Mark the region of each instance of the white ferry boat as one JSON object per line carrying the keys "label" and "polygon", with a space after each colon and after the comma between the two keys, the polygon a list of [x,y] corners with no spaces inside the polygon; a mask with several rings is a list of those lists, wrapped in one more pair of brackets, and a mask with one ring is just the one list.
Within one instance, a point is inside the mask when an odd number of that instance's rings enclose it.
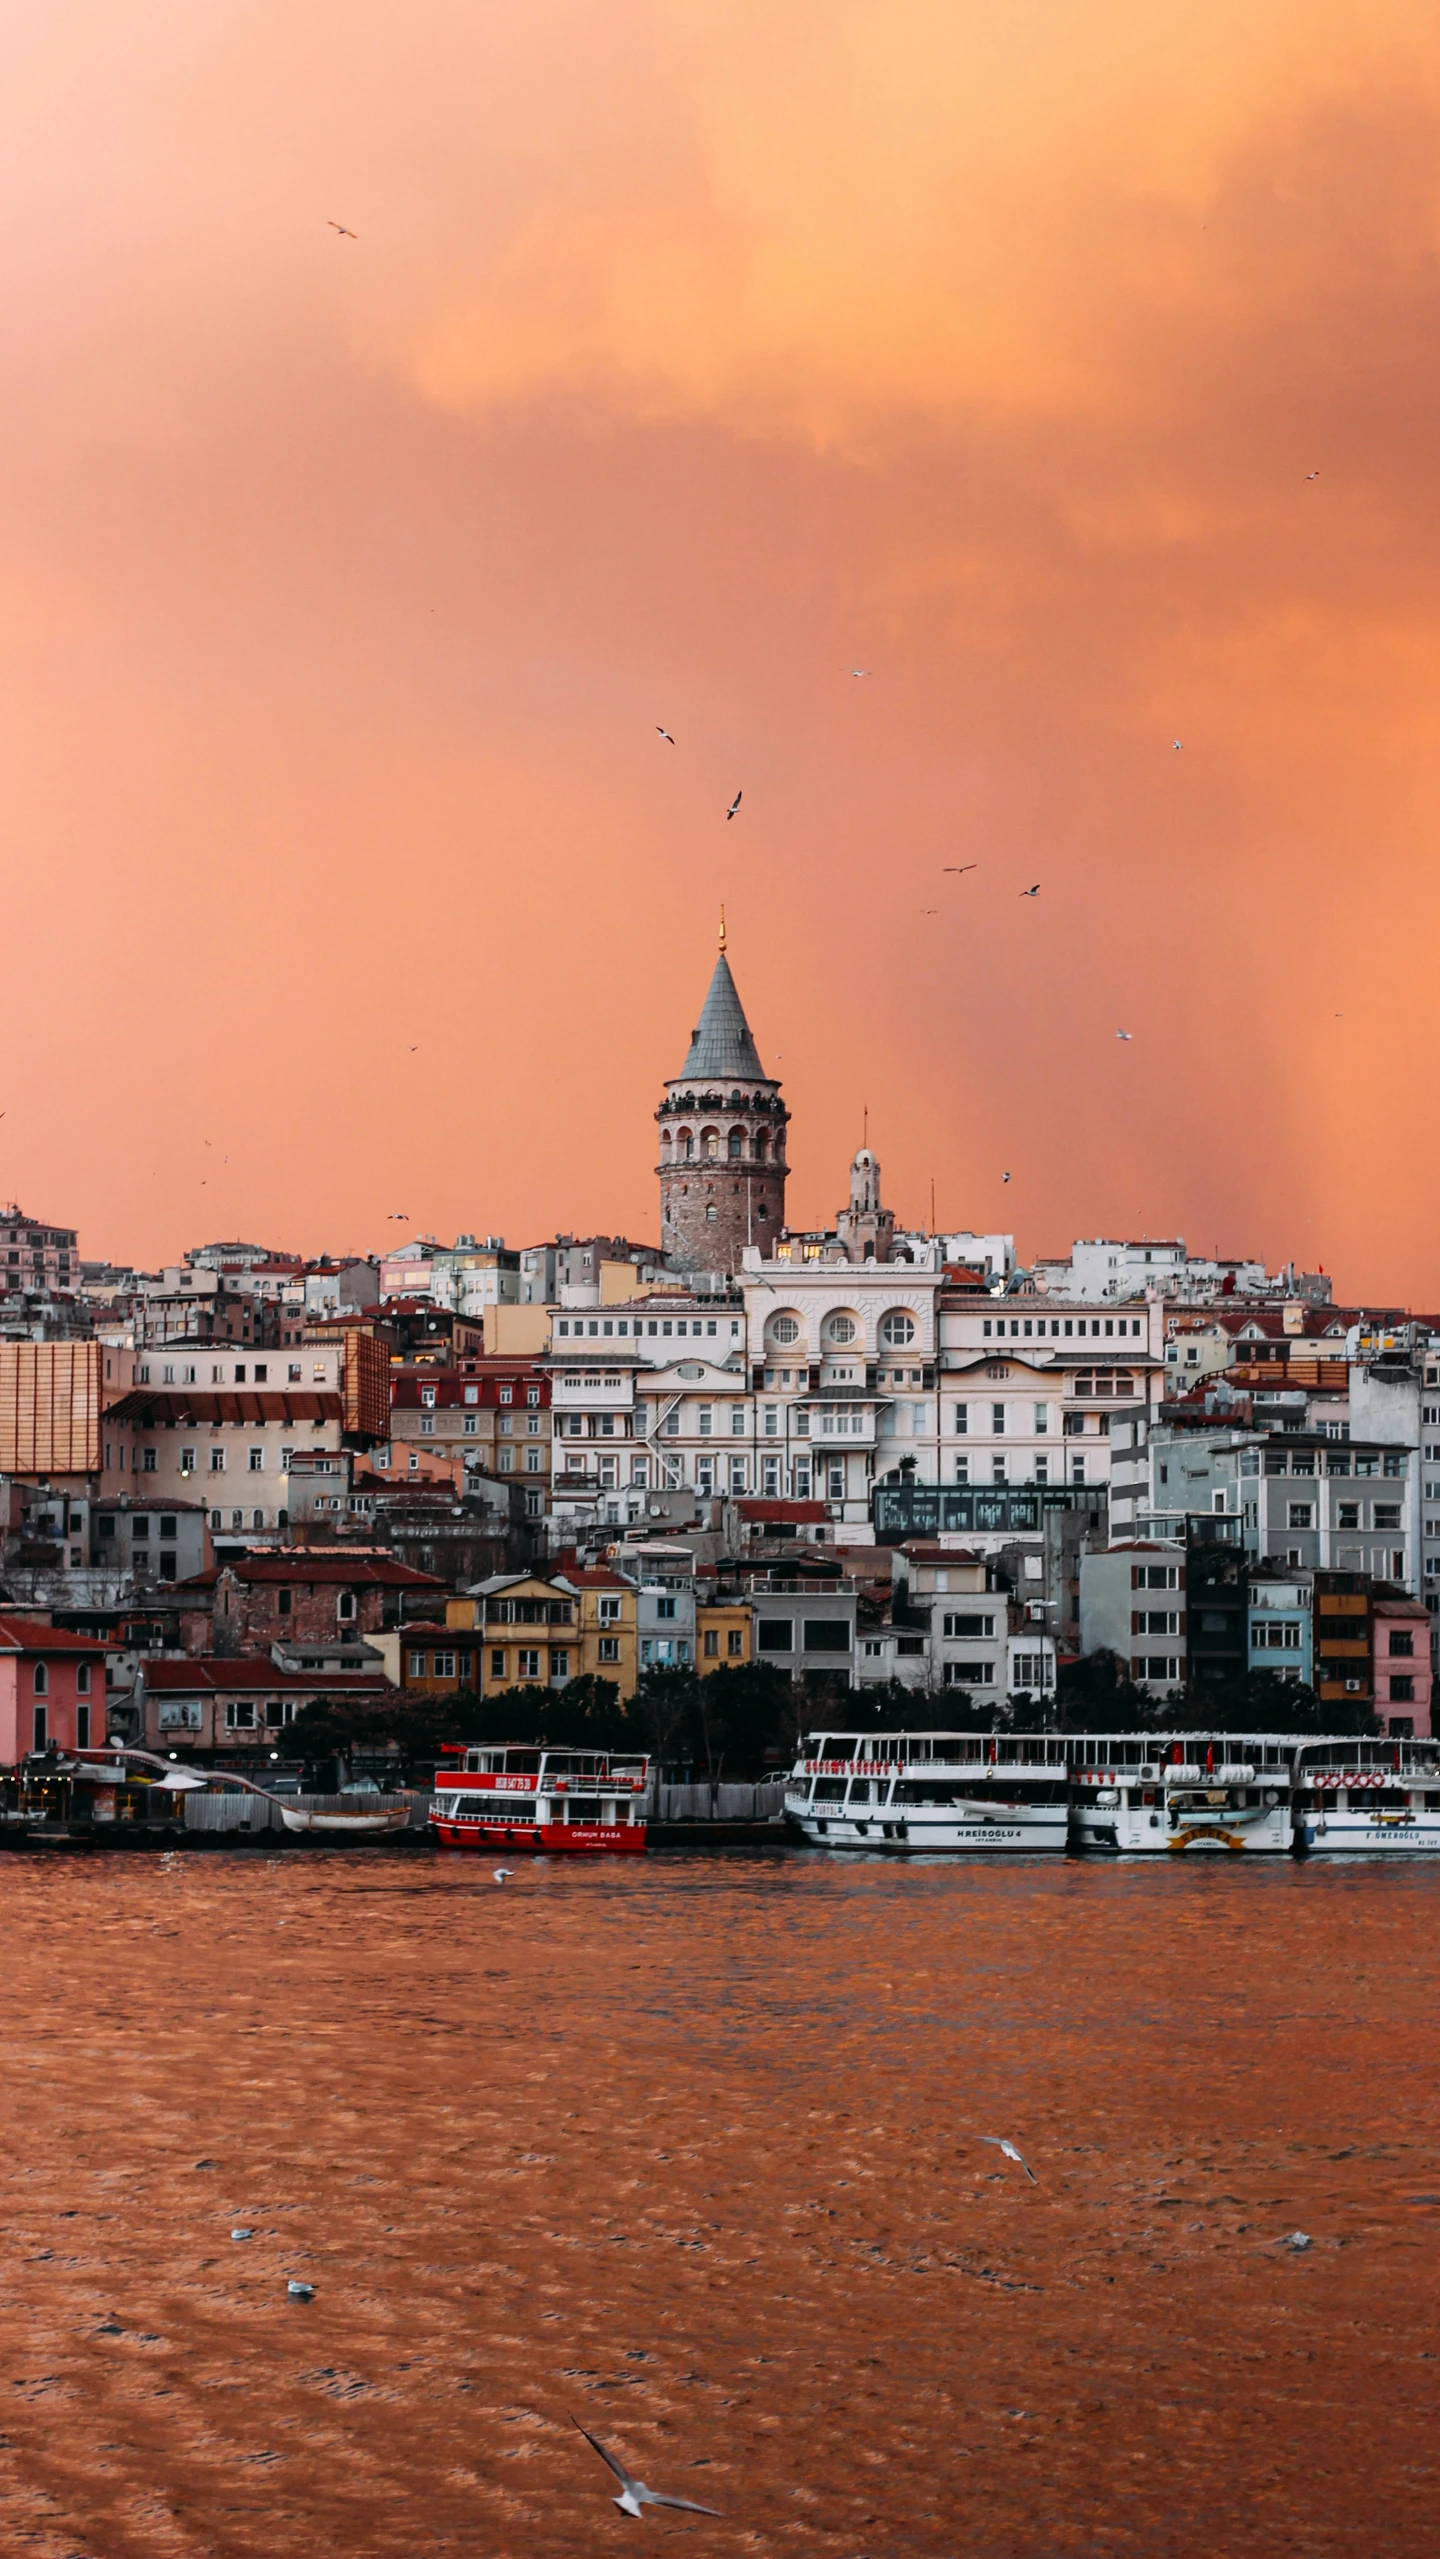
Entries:
{"label": "white ferry boat", "polygon": [[437,1768],[430,1823],[442,1845],[469,1849],[575,1854],[644,1854],[647,1843],[646,1818],[649,1790],[649,1760],[643,1755],[508,1745],[469,1748],[444,1745],[446,1756],[463,1764]]}
{"label": "white ferry boat", "polygon": [[1065,1738],[1058,1736],[826,1732],[810,1733],[786,1783],[785,1812],[809,1843],[891,1853],[1063,1851],[1067,1845],[1068,1799]]}
{"label": "white ferry boat", "polygon": [[1109,1854],[1214,1852],[1229,1853],[1284,1853],[1292,1847],[1291,1764],[1297,1744],[1285,1736],[1132,1735],[1070,1737],[1070,1839],[1075,1847]]}
{"label": "white ferry boat", "polygon": [[1389,1856],[1440,1853],[1440,1740],[1321,1739],[1296,1747],[1294,1814],[1297,1847],[1307,1854],[1377,1853]]}

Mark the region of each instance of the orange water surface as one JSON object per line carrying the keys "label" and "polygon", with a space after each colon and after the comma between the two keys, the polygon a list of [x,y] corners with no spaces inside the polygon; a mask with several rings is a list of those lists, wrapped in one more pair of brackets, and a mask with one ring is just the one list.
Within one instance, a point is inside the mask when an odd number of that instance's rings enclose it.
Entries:
{"label": "orange water surface", "polygon": [[[1440,2371],[1440,1873],[1426,1866],[891,1864],[795,1854],[527,1864],[503,1890],[477,1860],[350,1853],[6,1858],[0,2344],[0,2541],[47,2559],[599,2552],[638,2538],[716,2553],[925,2554],[1432,2552],[1440,2541],[1436,2400]],[[723,2519],[619,2516],[573,2414],[654,2484],[721,2509]],[[1034,2187],[978,2135],[1011,2135],[1038,2172]]]}

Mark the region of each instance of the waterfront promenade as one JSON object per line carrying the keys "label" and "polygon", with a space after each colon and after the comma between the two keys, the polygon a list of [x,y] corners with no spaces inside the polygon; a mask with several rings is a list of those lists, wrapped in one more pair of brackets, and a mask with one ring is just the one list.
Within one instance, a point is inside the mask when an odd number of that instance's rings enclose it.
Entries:
{"label": "waterfront promenade", "polygon": [[[720,2554],[1153,2553],[1429,2552],[1440,2199],[1440,1883],[1427,1868],[1243,1866],[892,1866],[769,1856],[530,1866],[502,1892],[478,1861],[375,1854],[364,1857],[19,1860],[7,1865],[7,2068],[0,2089],[7,2406],[0,2460],[0,2529],[9,2548],[120,2559],[306,2551],[319,2559],[604,2552],[624,2530],[571,2412],[652,2480],[724,2510],[724,2521],[647,2517],[646,2532]],[[1015,2137],[1039,2173],[1033,2189],[979,2134]]]}

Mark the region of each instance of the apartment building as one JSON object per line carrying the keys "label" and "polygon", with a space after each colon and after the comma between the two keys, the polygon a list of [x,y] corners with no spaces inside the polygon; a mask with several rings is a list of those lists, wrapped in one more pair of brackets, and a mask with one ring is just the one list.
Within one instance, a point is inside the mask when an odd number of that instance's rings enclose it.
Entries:
{"label": "apartment building", "polygon": [[0,1207],[0,1294],[11,1292],[48,1293],[73,1291],[80,1283],[77,1231],[57,1229],[45,1222],[35,1219],[13,1202],[7,1207]]}
{"label": "apartment building", "polygon": [[523,1479],[526,1514],[538,1518],[549,1509],[552,1444],[551,1380],[543,1365],[473,1356],[454,1368],[397,1369],[392,1373],[389,1466],[396,1472],[421,1471],[408,1465],[411,1454],[457,1458],[468,1470]]}

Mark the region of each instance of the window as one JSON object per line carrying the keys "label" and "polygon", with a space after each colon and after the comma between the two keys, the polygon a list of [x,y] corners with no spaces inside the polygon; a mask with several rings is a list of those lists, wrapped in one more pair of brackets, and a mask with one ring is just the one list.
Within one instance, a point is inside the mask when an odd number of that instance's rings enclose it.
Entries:
{"label": "window", "polygon": [[949,1640],[992,1638],[994,1631],[994,1618],[992,1614],[952,1612],[943,1616],[943,1635]]}
{"label": "window", "polygon": [[781,1347],[791,1347],[800,1338],[800,1326],[794,1315],[780,1314],[773,1319],[770,1329],[772,1340]]}
{"label": "window", "polygon": [[620,1660],[620,1643],[617,1636],[604,1636],[599,1639],[598,1648],[598,1658],[602,1664],[618,1664]]}
{"label": "window", "polygon": [[1399,1504],[1376,1503],[1374,1507],[1374,1525],[1377,1530],[1395,1530],[1402,1526],[1402,1510]]}
{"label": "window", "polygon": [[1045,1435],[1049,1429],[1049,1415],[1050,1409],[1047,1404],[1037,1403],[1034,1408],[1034,1430],[1037,1435]]}
{"label": "window", "polygon": [[537,1681],[540,1677],[540,1653],[538,1649],[522,1648],[517,1653],[517,1675],[521,1681]]}
{"label": "window", "polygon": [[408,1655],[408,1676],[415,1679],[425,1677],[427,1657],[423,1651],[411,1650]]}
{"label": "window", "polygon": [[1359,1502],[1343,1500],[1337,1504],[1337,1524],[1340,1528],[1357,1529],[1359,1525]]}
{"label": "window", "polygon": [[300,1383],[302,1379],[302,1364],[293,1362],[288,1364],[288,1383]]}
{"label": "window", "polygon": [[601,1625],[613,1625],[619,1623],[621,1608],[619,1595],[601,1595],[598,1604],[598,1620]]}
{"label": "window", "polygon": [[[82,1662],[77,1666],[75,1684],[78,1695],[89,1695],[91,1688],[91,1665],[87,1662]],[[1392,1637],[1391,1650],[1393,1654],[1399,1648]],[[1413,1649],[1413,1645],[1408,1640],[1404,1649],[1409,1650]]]}
{"label": "window", "polygon": [[1415,1688],[1413,1674],[1395,1674],[1390,1677],[1389,1690],[1391,1702],[1410,1703],[1414,1701]]}
{"label": "window", "polygon": [[253,1731],[256,1727],[256,1711],[254,1703],[249,1701],[228,1701],[225,1708],[225,1726],[228,1731]]}
{"label": "window", "polygon": [[1252,1647],[1257,1650],[1301,1651],[1302,1647],[1301,1625],[1296,1620],[1279,1620],[1269,1621],[1260,1617],[1252,1623]]}
{"label": "window", "polygon": [[1000,1403],[992,1404],[992,1434],[997,1435],[1003,1435],[1005,1430],[1005,1406]]}
{"label": "window", "polygon": [[1407,1628],[1393,1628],[1390,1633],[1389,1644],[1390,1657],[1414,1658],[1414,1632]]}
{"label": "window", "polygon": [[[1288,1506],[1288,1526],[1293,1530],[1309,1530],[1313,1522],[1313,1505],[1309,1503],[1291,1502]],[[1224,1509],[1224,1495],[1216,1495],[1216,1507]]]}
{"label": "window", "polygon": [[250,1472],[262,1472],[264,1468],[264,1459],[265,1453],[263,1447],[251,1447],[248,1451],[248,1467]]}
{"label": "window", "polygon": [[541,1472],[542,1452],[538,1447],[527,1447],[524,1453],[525,1465],[525,1471],[533,1473]]}
{"label": "window", "polygon": [[903,1348],[914,1342],[916,1329],[912,1317],[903,1311],[895,1310],[885,1316],[880,1327],[880,1338],[885,1345],[893,1349]]}
{"label": "window", "polygon": [[505,1653],[497,1649],[490,1652],[490,1675],[493,1680],[503,1681],[505,1674]]}
{"label": "window", "polygon": [[828,1328],[828,1337],[831,1342],[842,1347],[850,1344],[856,1339],[857,1327],[852,1317],[844,1313],[836,1313],[831,1319]]}
{"label": "window", "polygon": [[226,1461],[226,1451],[221,1447],[212,1447],[210,1451],[210,1472],[219,1474],[225,1471]]}
{"label": "window", "polygon": [[48,1664],[38,1660],[33,1666],[32,1683],[34,1695],[38,1697],[48,1694],[49,1680]]}
{"label": "window", "polygon": [[352,1591],[342,1591],[337,1598],[337,1620],[342,1623],[353,1623],[357,1616],[358,1610],[357,1595]]}
{"label": "window", "polygon": [[674,1596],[661,1594],[654,1602],[656,1621],[673,1621],[677,1614],[677,1603]]}
{"label": "window", "polygon": [[157,1453],[154,1448],[148,1447],[142,1453],[142,1472],[157,1472]]}
{"label": "window", "polygon": [[706,1658],[719,1659],[719,1629],[705,1629],[703,1639],[703,1653]]}
{"label": "window", "polygon": [[195,1472],[196,1458],[196,1450],[192,1448],[181,1448],[179,1459],[179,1469],[183,1477]]}
{"label": "window", "polygon": [[774,1437],[779,1435],[779,1407],[769,1405],[764,1408],[764,1436]]}
{"label": "window", "polygon": [[756,1650],[767,1653],[791,1652],[794,1648],[794,1622],[787,1618],[759,1618],[756,1624]]}
{"label": "window", "polygon": [[713,1430],[713,1409],[709,1406],[701,1406],[698,1410],[698,1432],[700,1437],[711,1437]]}
{"label": "window", "polygon": [[47,1747],[48,1735],[47,1710],[43,1704],[36,1704],[33,1709],[33,1748],[37,1751],[42,1751]]}
{"label": "window", "polygon": [[277,1613],[282,1616],[290,1616],[292,1612],[292,1591],[287,1587],[283,1587],[277,1590],[276,1597]]}

